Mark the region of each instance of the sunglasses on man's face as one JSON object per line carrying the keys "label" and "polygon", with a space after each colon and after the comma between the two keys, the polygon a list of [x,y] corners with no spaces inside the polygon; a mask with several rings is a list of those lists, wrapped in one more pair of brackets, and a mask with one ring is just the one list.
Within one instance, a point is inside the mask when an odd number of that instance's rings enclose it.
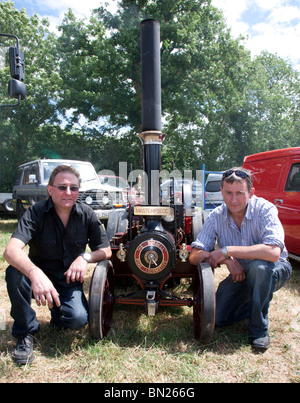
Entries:
{"label": "sunglasses on man's face", "polygon": [[66,192],[68,188],[69,188],[71,192],[77,192],[79,191],[79,187],[74,185],[68,186],[64,185],[60,185],[58,186],[52,185],[52,186],[57,188],[58,190],[62,192]]}
{"label": "sunglasses on man's face", "polygon": [[249,176],[246,172],[239,170],[229,170],[223,173],[223,179],[230,177],[233,173],[234,174],[239,177],[243,179],[245,179]]}

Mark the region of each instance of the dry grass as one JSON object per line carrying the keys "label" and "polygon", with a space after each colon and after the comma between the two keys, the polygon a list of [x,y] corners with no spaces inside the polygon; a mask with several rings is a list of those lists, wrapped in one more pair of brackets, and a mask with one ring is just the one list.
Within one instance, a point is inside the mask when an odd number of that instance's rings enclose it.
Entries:
{"label": "dry grass", "polygon": [[[11,336],[12,320],[9,315],[10,305],[6,290],[5,277],[6,263],[0,258],[0,382],[13,383],[17,382],[60,383],[105,382],[124,383],[143,383],[147,382],[180,383],[223,382],[238,383],[295,383],[300,381],[299,352],[300,308],[300,266],[295,264],[291,283],[274,294],[269,313],[270,325],[271,348],[264,354],[253,354],[247,335],[247,320],[233,326],[216,330],[211,344],[205,346],[198,343],[193,337],[192,309],[187,307],[162,309],[154,318],[146,316],[143,309],[138,307],[115,307],[112,329],[106,339],[96,342],[90,339],[87,327],[79,331],[52,331],[49,325],[49,310],[45,307],[35,307],[41,326],[35,346],[35,360],[31,366],[18,367],[11,361],[11,354],[16,342]],[[5,245],[15,225],[16,220],[0,220],[0,254],[2,255]],[[216,286],[226,274],[226,269],[222,268],[216,272]],[[89,276],[94,268],[91,264]],[[185,291],[188,286],[181,286]],[[88,280],[85,286],[88,290]],[[1,322],[1,316],[6,320]]]}

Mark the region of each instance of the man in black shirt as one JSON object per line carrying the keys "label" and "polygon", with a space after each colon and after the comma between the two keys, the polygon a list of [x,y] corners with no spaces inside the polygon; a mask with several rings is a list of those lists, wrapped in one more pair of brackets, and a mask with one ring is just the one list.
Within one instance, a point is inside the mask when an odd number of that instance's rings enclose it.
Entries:
{"label": "man in black shirt", "polygon": [[[14,361],[22,365],[33,361],[33,335],[38,331],[39,325],[34,311],[31,306],[32,293],[38,306],[48,304],[52,317],[51,322],[55,327],[77,329],[85,326],[88,320],[87,302],[83,292],[82,286],[88,263],[93,263],[111,258],[111,251],[105,231],[91,208],[84,204],[77,202],[80,180],[78,173],[72,167],[61,165],[52,172],[47,189],[50,196],[48,200],[37,203],[25,212],[9,242],[4,253],[4,257],[10,265],[7,269],[6,274],[7,287],[12,306],[11,312],[14,322],[12,333],[14,337],[18,338],[18,342],[13,354]],[[91,249],[91,253],[84,253],[87,243]],[[29,244],[29,256],[23,249]]]}

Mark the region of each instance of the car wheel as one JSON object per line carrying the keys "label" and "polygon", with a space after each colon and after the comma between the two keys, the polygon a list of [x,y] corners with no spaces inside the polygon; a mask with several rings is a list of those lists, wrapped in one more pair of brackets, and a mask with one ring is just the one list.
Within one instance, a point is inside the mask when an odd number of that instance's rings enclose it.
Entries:
{"label": "car wheel", "polygon": [[13,208],[12,199],[8,199],[4,201],[3,205],[6,211],[11,212],[13,211]]}

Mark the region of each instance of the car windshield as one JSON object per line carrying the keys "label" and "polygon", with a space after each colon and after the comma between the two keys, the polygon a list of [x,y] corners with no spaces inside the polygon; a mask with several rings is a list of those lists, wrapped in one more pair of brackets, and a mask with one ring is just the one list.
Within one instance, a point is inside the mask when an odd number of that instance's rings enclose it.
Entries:
{"label": "car windshield", "polygon": [[58,166],[62,164],[71,166],[77,170],[79,172],[81,180],[82,183],[90,181],[98,181],[96,174],[93,168],[90,164],[71,163],[67,163],[63,161],[58,161],[54,162],[44,162],[43,165],[43,169],[44,183],[48,183],[49,181],[50,176],[53,170]]}
{"label": "car windshield", "polygon": [[127,182],[124,178],[111,176],[100,176],[100,181],[102,184],[106,184],[111,186],[116,187],[123,189],[127,189],[129,186]]}
{"label": "car windshield", "polygon": [[[189,184],[192,188],[193,190],[202,191],[202,186],[200,182],[195,180],[190,180],[186,179],[178,180],[175,179],[175,192],[182,192],[182,188],[184,184]],[[173,180],[168,180],[162,184],[161,186],[162,190],[166,190],[173,185]]]}
{"label": "car windshield", "polygon": [[220,192],[221,184],[221,180],[216,180],[218,181],[211,181],[207,182],[206,187],[206,191],[209,192]]}

